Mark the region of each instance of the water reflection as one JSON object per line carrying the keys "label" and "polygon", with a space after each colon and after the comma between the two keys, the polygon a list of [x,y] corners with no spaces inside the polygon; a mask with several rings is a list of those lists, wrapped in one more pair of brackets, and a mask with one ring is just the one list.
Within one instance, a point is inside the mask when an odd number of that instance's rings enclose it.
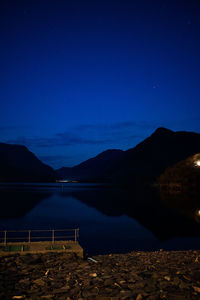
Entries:
{"label": "water reflection", "polygon": [[49,197],[50,197],[51,193],[43,191],[37,191],[34,189],[29,189],[14,187],[10,188],[12,187],[6,188],[8,187],[4,188],[1,188],[0,191],[1,206],[0,213],[0,218],[4,219],[13,218],[19,218],[25,215],[30,211],[39,203],[43,200]]}
{"label": "water reflection", "polygon": [[160,189],[160,196],[161,200],[166,206],[167,207],[172,209],[183,216],[195,223],[200,223],[200,194],[197,190],[193,189],[188,189],[183,191],[182,189],[178,191],[174,192],[173,190],[169,191]]}
{"label": "water reflection", "polygon": [[[0,218],[19,218],[26,215],[26,218],[30,218],[30,212],[34,211],[34,207],[37,207],[37,212],[44,213],[41,219],[44,225],[46,221],[53,226],[59,225],[59,217],[65,219],[71,220],[71,224],[75,217],[70,209],[69,203],[73,203],[75,199],[88,206],[94,208],[103,215],[110,217],[119,217],[125,215],[135,220],[144,227],[153,233],[160,241],[164,241],[174,237],[194,237],[200,235],[200,203],[198,195],[178,193],[175,194],[163,192],[159,194],[156,190],[137,186],[133,186],[131,190],[116,189],[109,187],[102,188],[93,186],[68,186],[65,188],[57,186],[47,187],[22,187],[17,186],[0,188],[1,205]],[[74,209],[74,214],[76,213],[77,221],[76,227],[81,220],[81,214],[82,206],[76,204],[76,209]],[[59,204],[68,203],[68,210],[60,210]],[[95,222],[90,217],[87,222]],[[57,219],[54,218],[57,211]],[[41,201],[46,204],[41,205]]]}
{"label": "water reflection", "polygon": [[199,203],[196,198],[195,201],[191,201],[190,195],[168,195],[160,194],[156,190],[137,186],[132,188],[132,190],[113,189],[111,188],[95,190],[79,190],[63,191],[60,195],[67,198],[69,195],[75,198],[89,206],[93,207],[105,215],[110,216],[119,216],[126,215],[137,220],[140,224],[149,230],[161,240],[166,240],[173,237],[184,236],[200,236],[200,217],[199,212],[197,215],[197,207],[199,207]]}

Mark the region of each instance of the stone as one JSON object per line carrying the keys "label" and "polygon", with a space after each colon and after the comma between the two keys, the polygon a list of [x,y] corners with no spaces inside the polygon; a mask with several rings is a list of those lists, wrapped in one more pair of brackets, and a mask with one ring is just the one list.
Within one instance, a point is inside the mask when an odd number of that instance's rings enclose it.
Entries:
{"label": "stone", "polygon": [[164,280],[165,278],[168,282],[169,281],[171,280],[169,276],[164,276]]}
{"label": "stone", "polygon": [[200,287],[194,286],[193,287],[194,291],[200,293]]}
{"label": "stone", "polygon": [[104,281],[104,285],[107,286],[112,285],[113,284],[113,280],[111,279],[107,279]]}
{"label": "stone", "polygon": [[[79,293],[79,289],[80,291],[79,287],[76,287],[70,290],[70,295],[73,296]],[[61,288],[61,290],[62,290],[62,289]]]}
{"label": "stone", "polygon": [[97,273],[92,273],[91,272],[90,277],[97,277]]}
{"label": "stone", "polygon": [[138,294],[136,298],[136,300],[142,300],[143,297],[142,294]]}
{"label": "stone", "polygon": [[159,300],[160,297],[157,295],[151,295],[147,297],[147,300]]}
{"label": "stone", "polygon": [[192,251],[133,252],[126,254],[99,255],[94,258],[99,264],[78,259],[73,256],[67,256],[60,253],[52,254],[54,253],[30,255],[26,257],[13,255],[8,257],[0,257],[0,299],[13,299],[14,295],[22,297],[25,293],[24,299],[40,299],[71,300],[78,299],[99,300],[124,299],[159,300],[163,299],[172,300],[200,300],[200,273],[198,264],[194,262],[196,256],[200,257],[200,250],[196,252]]}
{"label": "stone", "polygon": [[128,290],[123,290],[121,291],[120,292],[121,296],[122,294],[123,299],[126,298],[133,296],[133,292]]}
{"label": "stone", "polygon": [[39,286],[44,286],[45,284],[45,282],[40,278],[35,280],[34,279],[33,283],[38,285]]}

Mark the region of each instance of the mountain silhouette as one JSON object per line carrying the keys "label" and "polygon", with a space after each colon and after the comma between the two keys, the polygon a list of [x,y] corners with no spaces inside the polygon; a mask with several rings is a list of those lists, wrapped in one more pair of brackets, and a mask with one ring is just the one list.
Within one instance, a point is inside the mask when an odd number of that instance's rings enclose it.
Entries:
{"label": "mountain silhouette", "polygon": [[27,182],[48,182],[55,181],[57,175],[53,169],[47,165],[43,163],[31,152],[24,146],[18,145],[13,145],[2,143],[0,143],[0,181],[5,182],[22,182],[20,181]]}
{"label": "mountain silhouette", "polygon": [[187,132],[181,131],[177,132],[161,127],[156,130],[152,135],[137,145],[137,146],[126,151],[124,158],[120,164],[118,171],[114,174],[115,178],[115,182],[124,184],[125,185],[129,185],[134,182],[145,183],[153,183],[159,175],[163,173],[166,168],[175,164],[180,161],[185,159],[191,155],[195,154],[200,152],[200,134],[195,133],[191,132]]}
{"label": "mountain silhouette", "polygon": [[80,164],[71,168],[67,168],[63,167],[63,168],[57,170],[58,175],[62,178],[64,178],[72,180],[95,181],[111,181],[112,175],[114,169],[118,164],[120,162],[124,155],[124,151],[120,150],[107,150],[92,158],[87,160]]}
{"label": "mountain silhouette", "polygon": [[71,168],[62,168],[56,171],[61,177],[67,179],[91,181],[103,181],[107,182],[109,181],[117,185],[130,186],[134,183],[153,183],[156,179],[161,174],[170,166],[196,153],[200,153],[200,134],[181,131],[177,132],[161,127],[156,129],[154,133],[136,146],[126,151],[118,150],[109,150],[99,154],[99,155]]}
{"label": "mountain silhouette", "polygon": [[169,167],[197,153],[200,153],[200,134],[181,131],[177,132],[161,127],[150,136],[136,146],[126,151],[116,149],[104,151],[95,157],[89,159],[76,166],[70,168],[64,167],[55,172],[52,168],[42,162],[31,152],[25,146],[17,145],[11,145],[0,142],[0,180],[10,182],[23,181],[27,182],[36,181],[40,182],[55,181],[57,177],[65,179],[89,182],[107,182],[124,186],[131,186],[134,184],[149,184],[155,182],[158,177]]}

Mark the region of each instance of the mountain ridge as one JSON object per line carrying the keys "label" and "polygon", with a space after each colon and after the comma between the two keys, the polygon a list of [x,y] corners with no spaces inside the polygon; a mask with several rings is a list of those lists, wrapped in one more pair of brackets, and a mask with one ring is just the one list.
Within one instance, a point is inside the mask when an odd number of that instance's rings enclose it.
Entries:
{"label": "mountain ridge", "polygon": [[43,181],[51,182],[56,180],[57,176],[56,172],[49,166],[45,164],[38,159],[35,154],[28,150],[27,146],[12,144],[0,143],[0,181],[16,182],[17,181],[21,182],[21,181],[25,182],[38,181],[38,182]]}
{"label": "mountain ridge", "polygon": [[[101,180],[106,179],[107,182],[108,178],[112,183],[126,185],[131,185],[133,181],[142,183],[147,182],[152,182],[168,167],[196,153],[200,152],[200,134],[186,131],[178,131],[176,132],[163,127],[159,127],[148,137],[132,148],[121,152],[119,160],[113,160],[109,168],[102,169],[101,176]],[[66,168],[67,172],[65,174],[65,169],[62,169],[62,174],[58,169],[57,171],[60,176],[68,176],[68,179],[72,178],[79,180],[84,180],[84,174],[80,177],[76,176],[82,167],[85,166],[85,174],[88,171],[89,176],[87,176],[86,180],[92,179],[97,180],[98,178],[91,173],[90,167],[87,163],[88,161],[91,163],[97,158],[101,157],[102,153],[106,154],[106,150],[97,156],[71,168]],[[103,159],[101,163],[106,163]],[[119,150],[111,150],[114,151],[121,151]],[[106,175],[106,171],[109,173]]]}
{"label": "mountain ridge", "polygon": [[108,149],[89,159],[73,167],[63,167],[55,171],[54,169],[40,161],[36,156],[23,145],[0,143],[0,180],[4,182],[7,181],[54,181],[59,178],[62,179],[74,180],[86,182],[106,182],[118,185],[126,186],[130,186],[137,183],[152,183],[169,167],[190,156],[200,152],[200,134],[195,132],[181,131],[176,132],[163,127],[159,127],[148,137],[132,148],[125,151],[118,149]]}

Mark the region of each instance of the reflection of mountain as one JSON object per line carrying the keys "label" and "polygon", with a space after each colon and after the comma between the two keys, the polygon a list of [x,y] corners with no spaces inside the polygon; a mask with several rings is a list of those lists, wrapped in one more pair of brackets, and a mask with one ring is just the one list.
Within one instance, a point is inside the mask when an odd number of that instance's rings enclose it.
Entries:
{"label": "reflection of mountain", "polygon": [[160,196],[163,202],[168,207],[180,212],[185,215],[192,220],[200,223],[200,162],[200,155],[199,153],[189,157],[166,169],[157,180],[157,185],[156,185],[159,189]]}
{"label": "reflection of mountain", "polygon": [[[195,218],[191,219],[184,215],[182,210],[174,210],[174,207],[168,207],[160,200],[158,195],[155,191],[148,189],[140,189],[135,187],[132,192],[119,189],[100,189],[72,191],[68,191],[61,194],[63,197],[71,195],[87,205],[95,208],[104,214],[110,216],[115,216],[126,215],[137,220],[141,224],[156,235],[160,240],[164,240],[178,236],[196,236],[200,235],[200,225],[195,220]],[[197,208],[195,207],[190,207],[191,211]]]}
{"label": "reflection of mountain", "polygon": [[41,201],[49,197],[52,194],[45,192],[37,192],[33,190],[27,189],[21,189],[21,190],[13,188],[9,188],[7,189],[1,189],[0,192],[1,205],[0,214],[0,218],[19,218],[23,216],[30,211]]}
{"label": "reflection of mountain", "polygon": [[165,193],[167,192],[160,190],[160,195],[161,199],[166,206],[178,212],[187,217],[187,218],[200,224],[200,202],[199,193],[194,193],[193,191],[181,192],[182,191],[175,193]]}
{"label": "reflection of mountain", "polygon": [[200,152],[200,134],[189,132],[176,132],[163,128],[158,128],[153,134],[135,147],[126,151],[114,150],[106,151],[98,155],[98,156],[72,168],[63,168],[57,171],[60,176],[66,179],[72,179],[98,181],[98,180],[105,181],[111,180],[119,185],[127,186],[132,186],[132,184],[136,182],[145,183],[151,183],[168,167],[196,153]]}
{"label": "reflection of mountain", "polygon": [[3,182],[22,182],[20,181],[27,182],[51,182],[56,180],[56,174],[54,170],[50,167],[41,162],[37,157],[24,146],[16,145],[12,145],[0,143],[0,181]]}

